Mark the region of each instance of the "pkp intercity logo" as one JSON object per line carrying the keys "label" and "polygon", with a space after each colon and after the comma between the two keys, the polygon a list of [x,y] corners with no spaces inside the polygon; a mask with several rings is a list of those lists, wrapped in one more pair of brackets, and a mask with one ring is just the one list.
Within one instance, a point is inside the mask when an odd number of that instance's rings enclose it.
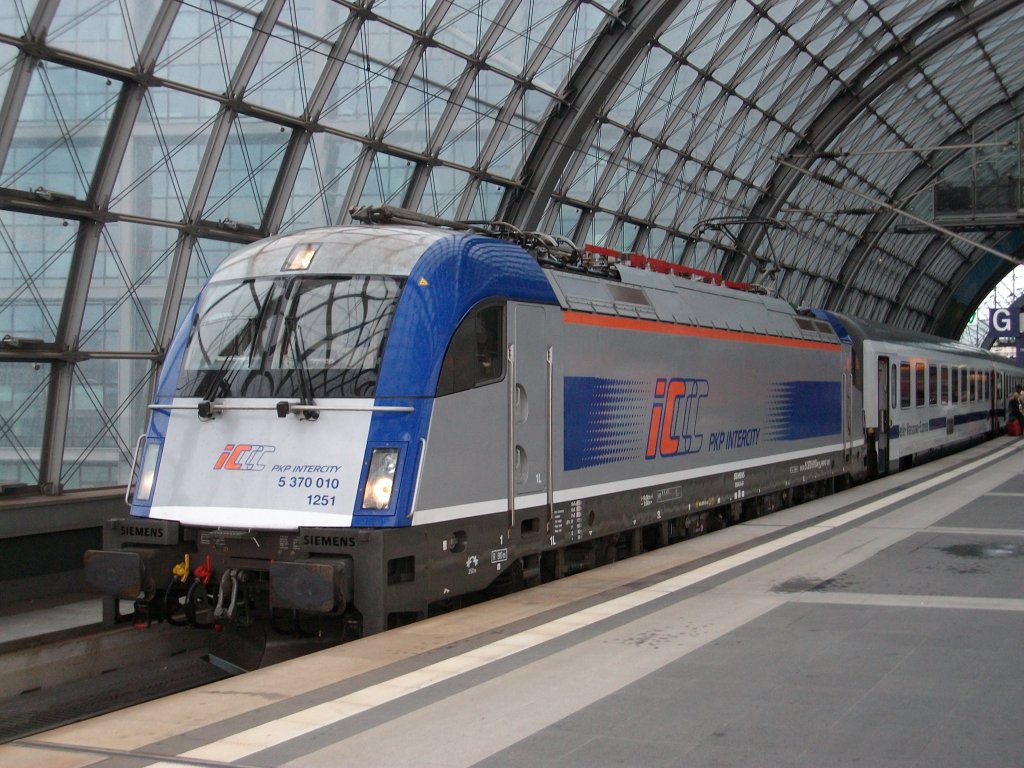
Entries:
{"label": "pkp intercity logo", "polygon": [[270,445],[243,444],[227,444],[215,463],[213,469],[218,470],[247,471],[260,471],[266,469],[261,460],[264,455],[274,453],[276,448]]}
{"label": "pkp intercity logo", "polygon": [[699,410],[700,402],[708,396],[710,390],[708,381],[704,379],[682,378],[659,378],[656,383],[648,433],[645,457],[649,460],[659,457],[670,457],[701,452],[704,442],[704,434],[698,430]]}

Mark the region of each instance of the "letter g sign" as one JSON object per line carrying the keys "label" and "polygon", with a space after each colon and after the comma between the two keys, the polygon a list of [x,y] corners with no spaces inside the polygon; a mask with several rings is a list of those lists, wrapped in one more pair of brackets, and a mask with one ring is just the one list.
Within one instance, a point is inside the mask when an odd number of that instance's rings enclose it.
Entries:
{"label": "letter g sign", "polygon": [[[1019,331],[1019,325],[1014,323],[1015,317],[1008,308],[994,308],[990,310],[990,326],[991,330],[997,333],[1009,335],[1016,335]],[[1018,325],[1018,327],[1013,326]]]}

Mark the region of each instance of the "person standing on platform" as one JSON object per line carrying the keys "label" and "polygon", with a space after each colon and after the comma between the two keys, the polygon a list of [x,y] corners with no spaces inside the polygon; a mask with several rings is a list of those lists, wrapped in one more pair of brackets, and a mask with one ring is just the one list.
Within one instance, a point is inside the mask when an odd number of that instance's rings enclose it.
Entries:
{"label": "person standing on platform", "polygon": [[[1011,393],[1008,404],[1008,420],[1007,422],[1009,434],[1019,436],[1024,433],[1024,417],[1021,406],[1022,388],[1019,384],[1013,393]],[[1011,422],[1016,422],[1016,429],[1009,426]]]}

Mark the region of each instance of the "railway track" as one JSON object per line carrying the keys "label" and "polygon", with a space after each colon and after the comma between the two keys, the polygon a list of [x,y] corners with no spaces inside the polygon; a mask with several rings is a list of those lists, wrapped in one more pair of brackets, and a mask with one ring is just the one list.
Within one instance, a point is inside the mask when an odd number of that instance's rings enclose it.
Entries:
{"label": "railway track", "polygon": [[200,686],[227,677],[226,673],[206,661],[205,649],[171,644],[174,633],[164,633],[160,627],[141,632],[127,627],[104,629],[97,624],[93,631],[76,630],[49,635],[37,642],[0,644],[0,743],[5,743],[40,732]]}

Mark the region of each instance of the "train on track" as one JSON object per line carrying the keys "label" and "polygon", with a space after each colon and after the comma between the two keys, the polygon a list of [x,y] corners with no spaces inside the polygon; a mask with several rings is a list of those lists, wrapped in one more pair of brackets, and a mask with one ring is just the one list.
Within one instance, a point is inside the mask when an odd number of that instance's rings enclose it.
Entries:
{"label": "train on track", "polygon": [[817,310],[800,310],[749,285],[729,283],[717,275],[633,254],[620,254],[502,225],[449,225],[386,206],[358,211],[362,224],[318,229],[264,239],[230,255],[208,280],[169,349],[158,379],[147,432],[139,439],[127,515],[105,527],[103,549],[85,553],[86,578],[98,591],[135,602],[135,618],[211,629],[211,657],[230,669],[252,669],[308,649],[386,630],[491,595],[558,578],[777,509],[1001,433],[1006,398],[1023,375],[1005,359],[964,345]]}

